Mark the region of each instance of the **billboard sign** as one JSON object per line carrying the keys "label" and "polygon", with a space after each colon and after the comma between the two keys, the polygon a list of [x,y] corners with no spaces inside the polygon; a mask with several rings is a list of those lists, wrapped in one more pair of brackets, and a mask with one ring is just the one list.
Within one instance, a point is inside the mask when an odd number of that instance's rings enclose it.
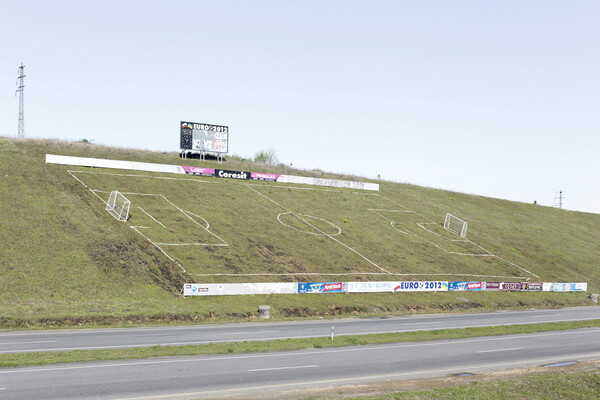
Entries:
{"label": "billboard sign", "polygon": [[448,281],[402,281],[400,282],[396,282],[393,290],[394,292],[419,291],[448,291]]}
{"label": "billboard sign", "polygon": [[523,285],[526,285],[526,290],[524,287],[524,290],[531,291],[542,291],[542,287],[543,283],[541,282],[529,282]]}
{"label": "billboard sign", "polygon": [[527,283],[519,282],[502,282],[500,288],[501,291],[521,291],[523,287]]}
{"label": "billboard sign", "polygon": [[453,291],[478,291],[485,290],[485,282],[448,282],[448,290]]}
{"label": "billboard sign", "polygon": [[587,283],[583,282],[584,283],[549,283],[543,282],[543,291],[563,292],[576,291],[587,291]]}
{"label": "billboard sign", "polygon": [[316,282],[314,283],[298,283],[298,293],[334,293],[347,292],[347,283],[343,282]]}
{"label": "billboard sign", "polygon": [[200,152],[221,153],[228,153],[228,149],[229,127],[218,125],[181,121],[180,124],[180,148],[183,150],[191,150]]}
{"label": "billboard sign", "polygon": [[203,296],[226,295],[242,295],[265,294],[295,294],[298,290],[298,283],[224,283],[220,284],[210,283],[206,284],[198,283],[186,283],[183,287],[183,296]]}

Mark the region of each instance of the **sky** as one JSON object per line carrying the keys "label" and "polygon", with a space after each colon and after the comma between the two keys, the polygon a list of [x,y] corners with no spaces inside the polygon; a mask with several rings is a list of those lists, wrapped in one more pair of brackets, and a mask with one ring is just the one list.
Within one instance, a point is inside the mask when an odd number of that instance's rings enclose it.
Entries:
{"label": "sky", "polygon": [[162,151],[179,151],[179,121],[191,121],[230,126],[229,153],[249,158],[260,150],[273,149],[281,162],[303,169],[318,169],[505,199],[554,206],[559,191],[563,191],[565,209],[600,213],[600,3],[596,1],[509,0],[469,1],[353,1],[313,0],[282,1],[27,1],[0,0],[0,136],[17,137],[18,100],[15,94],[18,65],[25,64],[25,137],[86,140],[99,144]]}

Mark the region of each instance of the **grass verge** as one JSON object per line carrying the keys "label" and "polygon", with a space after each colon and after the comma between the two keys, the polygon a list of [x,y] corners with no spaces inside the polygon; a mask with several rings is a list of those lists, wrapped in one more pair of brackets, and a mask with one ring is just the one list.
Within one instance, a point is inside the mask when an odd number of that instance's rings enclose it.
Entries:
{"label": "grass verge", "polygon": [[185,356],[238,353],[284,351],[311,348],[325,348],[346,346],[433,340],[446,340],[473,337],[528,333],[565,330],[595,327],[600,327],[600,320],[582,321],[486,327],[394,333],[352,336],[337,336],[334,341],[327,337],[265,341],[251,341],[178,346],[158,346],[138,348],[48,352],[30,353],[9,353],[0,355],[0,367],[16,367],[28,365],[35,365],[92,361],[126,359],[136,359],[171,356]]}
{"label": "grass verge", "polygon": [[493,375],[485,381],[476,381],[456,386],[436,388],[429,390],[413,390],[405,392],[382,395],[362,397],[353,397],[352,400],[411,400],[434,399],[484,399],[489,400],[530,399],[600,399],[600,370],[597,366],[588,370],[584,370],[538,373],[504,379]]}

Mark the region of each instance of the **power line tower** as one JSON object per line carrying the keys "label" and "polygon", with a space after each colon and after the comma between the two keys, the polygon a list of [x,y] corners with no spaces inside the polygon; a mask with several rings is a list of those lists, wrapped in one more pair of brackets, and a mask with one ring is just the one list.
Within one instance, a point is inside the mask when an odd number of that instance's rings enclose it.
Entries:
{"label": "power line tower", "polygon": [[562,209],[564,204],[564,202],[563,202],[565,198],[563,195],[563,191],[561,189],[560,191],[555,194],[557,194],[554,200],[554,206],[559,208]]}
{"label": "power line tower", "polygon": [[17,79],[17,87],[15,95],[19,94],[19,104],[18,127],[18,133],[17,137],[20,139],[24,138],[24,87],[25,89],[24,80],[25,77],[24,72],[25,67],[22,62],[21,65],[18,69],[19,75]]}

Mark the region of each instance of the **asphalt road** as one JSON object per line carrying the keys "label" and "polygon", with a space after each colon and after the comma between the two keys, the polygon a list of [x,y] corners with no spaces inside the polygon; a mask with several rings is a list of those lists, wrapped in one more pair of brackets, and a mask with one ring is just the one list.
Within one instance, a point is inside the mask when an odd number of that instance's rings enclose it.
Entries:
{"label": "asphalt road", "polygon": [[329,337],[333,326],[335,335],[356,335],[458,328],[491,326],[600,319],[600,307],[578,307],[549,310],[540,310],[463,314],[426,315],[386,318],[360,319],[318,320],[292,322],[260,322],[254,323],[138,328],[65,330],[29,331],[5,332],[0,333],[0,353],[106,349],[116,348],[198,344],[222,342],[268,340],[294,338]]}
{"label": "asphalt road", "polygon": [[262,353],[152,359],[0,369],[0,398],[21,399],[98,399],[151,398],[188,399],[222,397],[232,395],[261,395],[289,390],[303,390],[410,379],[445,376],[463,373],[479,373],[505,369],[530,367],[563,361],[600,360],[600,328],[589,328],[577,330],[491,337],[321,349],[313,349],[273,353]]}

